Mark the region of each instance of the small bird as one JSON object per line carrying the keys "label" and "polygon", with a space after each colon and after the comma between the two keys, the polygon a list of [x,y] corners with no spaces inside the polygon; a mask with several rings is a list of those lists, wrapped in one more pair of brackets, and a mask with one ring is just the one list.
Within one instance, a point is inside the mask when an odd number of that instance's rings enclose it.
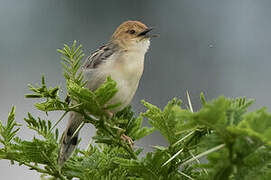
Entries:
{"label": "small bird", "polygon": [[[108,103],[107,105],[113,104],[121,102],[121,105],[110,111],[111,116],[124,108],[130,103],[136,91],[144,69],[144,57],[150,45],[150,38],[156,36],[149,33],[153,28],[149,28],[144,24],[138,21],[125,21],[116,29],[108,43],[97,50],[88,57],[83,64],[81,69],[87,81],[86,87],[93,91],[103,84],[109,75],[117,84],[118,91]],[[78,141],[78,132],[74,135],[73,135],[83,121],[83,117],[79,114],[71,111],[68,125],[61,138],[61,145],[58,157],[58,163],[61,167],[72,153],[76,146]],[[123,140],[132,141],[124,134],[121,136]]]}

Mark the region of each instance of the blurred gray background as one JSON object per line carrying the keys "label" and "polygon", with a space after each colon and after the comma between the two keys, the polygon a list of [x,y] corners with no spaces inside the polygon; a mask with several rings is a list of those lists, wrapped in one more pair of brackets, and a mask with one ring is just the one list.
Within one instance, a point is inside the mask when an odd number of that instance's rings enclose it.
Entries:
{"label": "blurred gray background", "polygon": [[[113,1],[103,0],[96,1],[84,0],[79,1],[33,0],[0,0],[0,115],[0,119],[5,122],[12,105],[16,105],[16,120],[21,123],[28,112],[53,120],[57,119],[61,114],[52,112],[48,117],[33,109],[33,100],[23,98],[24,94],[28,93],[27,84],[39,82],[44,72],[48,83],[53,86],[60,85],[65,88],[65,83],[62,73],[62,69],[56,49],[62,47],[64,43],[71,43],[74,39],[83,44],[86,55],[90,53],[108,40],[116,27],[125,20],[139,20],[155,28],[160,37],[152,40],[150,49],[146,56],[144,73],[138,90],[132,104],[135,111],[139,112],[144,110],[139,100],[144,99],[162,108],[172,97],[180,97],[186,102],[185,91],[189,90],[195,110],[200,107],[199,94],[203,91],[209,100],[220,95],[232,97],[243,96],[257,100],[253,108],[264,106],[271,107],[270,61],[271,53],[271,0],[265,0],[258,1],[252,0],[174,0],[170,1],[160,0],[117,0]],[[0,160],[0,179],[8,179],[17,180],[26,179],[30,180],[39,179],[39,174],[16,165],[12,166],[8,161]],[[136,146],[144,146],[148,152],[153,145],[166,143],[160,134],[156,133],[138,142]],[[91,127],[87,126],[82,130],[81,135],[84,139],[80,146],[84,148],[95,132]],[[19,134],[27,139],[32,138],[33,134],[23,127]],[[66,119],[58,126],[62,131],[66,124]]]}

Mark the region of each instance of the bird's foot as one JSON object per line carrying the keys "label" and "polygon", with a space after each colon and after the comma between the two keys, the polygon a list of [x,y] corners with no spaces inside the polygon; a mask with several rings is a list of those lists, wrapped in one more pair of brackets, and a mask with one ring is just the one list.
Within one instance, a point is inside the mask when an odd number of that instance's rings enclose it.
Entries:
{"label": "bird's foot", "polygon": [[128,142],[129,145],[132,149],[133,147],[134,143],[132,139],[128,136],[124,134],[123,135],[122,133],[121,138],[124,142]]}

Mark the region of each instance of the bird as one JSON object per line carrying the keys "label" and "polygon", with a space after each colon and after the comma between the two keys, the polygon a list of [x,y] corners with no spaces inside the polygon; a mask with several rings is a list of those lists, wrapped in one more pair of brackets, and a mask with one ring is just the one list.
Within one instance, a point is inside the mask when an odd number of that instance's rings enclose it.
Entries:
{"label": "bird", "polygon": [[[133,98],[137,89],[144,70],[144,61],[145,55],[149,48],[150,44],[150,38],[157,36],[150,33],[153,28],[148,27],[140,21],[136,21],[128,20],[119,25],[116,29],[108,42],[95,51],[88,57],[87,57],[82,65],[81,70],[87,82],[86,87],[93,91],[100,87],[109,75],[117,84],[118,91],[106,105],[115,104],[121,102],[121,105],[107,112],[112,116],[117,112],[129,105]],[[78,142],[79,131],[77,131],[78,128],[83,121],[83,116],[75,112],[70,112],[68,125],[62,135],[60,142],[60,148],[58,156],[58,163],[61,167],[68,160],[75,148]],[[127,140],[131,145],[131,139],[123,133],[121,137],[124,141]]]}

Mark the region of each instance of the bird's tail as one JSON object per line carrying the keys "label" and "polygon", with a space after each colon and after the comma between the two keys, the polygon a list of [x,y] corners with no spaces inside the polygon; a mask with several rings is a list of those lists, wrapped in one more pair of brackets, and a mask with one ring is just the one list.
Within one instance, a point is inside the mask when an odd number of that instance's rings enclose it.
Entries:
{"label": "bird's tail", "polygon": [[[63,132],[62,137],[60,141],[60,149],[58,155],[58,163],[61,167],[65,163],[70,156],[74,150],[78,142],[79,131],[77,132],[75,131],[77,130],[82,122],[82,116],[74,112],[71,112],[69,122],[65,131]],[[74,134],[75,132],[76,132],[76,134]]]}

